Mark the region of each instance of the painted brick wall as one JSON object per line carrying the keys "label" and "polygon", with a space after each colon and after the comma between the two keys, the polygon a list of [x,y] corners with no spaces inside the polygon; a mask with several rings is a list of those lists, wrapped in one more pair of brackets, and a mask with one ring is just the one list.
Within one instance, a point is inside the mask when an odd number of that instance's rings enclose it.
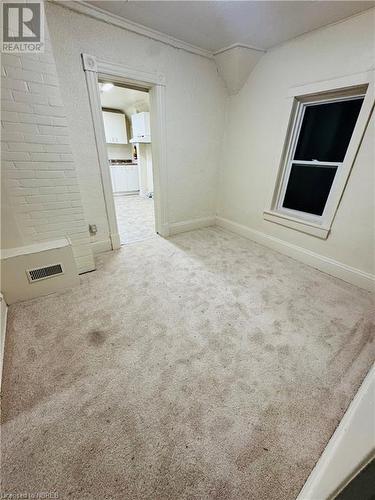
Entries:
{"label": "painted brick wall", "polygon": [[[54,58],[48,35],[46,32],[46,51],[42,54],[22,54],[12,55],[2,54],[2,74],[1,105],[2,179],[5,196],[2,202],[3,214],[6,218],[7,234],[3,235],[2,247],[14,246],[15,241],[24,245],[68,236],[72,240],[74,256],[80,273],[95,268],[89,238],[88,227],[83,209],[74,160],[72,154],[64,107],[62,103]],[[12,235],[16,231],[17,236]]]}

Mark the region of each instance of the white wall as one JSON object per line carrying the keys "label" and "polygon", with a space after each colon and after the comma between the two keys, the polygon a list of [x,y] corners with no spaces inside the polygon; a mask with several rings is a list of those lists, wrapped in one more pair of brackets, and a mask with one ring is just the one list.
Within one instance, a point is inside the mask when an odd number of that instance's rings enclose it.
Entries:
{"label": "white wall", "polygon": [[374,274],[374,165],[375,161],[374,142],[374,115],[366,133],[327,241],[263,220],[263,213],[274,187],[274,183],[280,160],[281,151],[285,137],[288,118],[288,106],[287,95],[289,87],[321,80],[326,80],[365,71],[374,68],[375,55],[374,36],[374,9],[344,22],[305,35],[270,51],[261,58],[243,88],[238,95],[228,98],[228,113],[223,168],[221,172],[218,211],[219,216],[270,236],[298,246],[304,249],[335,260],[370,274]]}
{"label": "white wall", "polygon": [[46,51],[41,54],[2,54],[1,122],[2,164],[1,178],[2,182],[2,248],[10,248],[60,238],[67,235],[71,240],[76,263],[80,272],[92,270],[94,265],[87,224],[84,214],[63,104],[61,100],[53,53],[46,33]]}
{"label": "white wall", "polygon": [[106,60],[151,72],[164,73],[167,83],[166,104],[169,223],[214,215],[216,208],[216,182],[220,157],[225,101],[225,90],[213,61],[169,46],[69,10],[61,6],[48,3],[45,8],[56,56],[57,69],[61,83],[63,101],[67,107],[73,150],[78,159],[78,167],[84,208],[89,222],[97,224],[99,234],[92,240],[101,241],[108,239],[108,230],[87,90],[79,53],[85,52]]}

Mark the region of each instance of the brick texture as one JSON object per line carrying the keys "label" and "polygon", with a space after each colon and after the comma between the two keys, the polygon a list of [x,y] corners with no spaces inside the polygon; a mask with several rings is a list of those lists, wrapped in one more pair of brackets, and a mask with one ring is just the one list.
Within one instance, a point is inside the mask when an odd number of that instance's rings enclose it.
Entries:
{"label": "brick texture", "polygon": [[88,226],[83,210],[76,170],[71,148],[64,107],[61,98],[55,63],[50,42],[46,32],[46,48],[44,54],[2,54],[1,120],[2,180],[6,188],[7,210],[15,221],[25,245],[37,242],[56,239],[66,236],[72,241],[73,250],[79,272],[83,272],[94,269],[94,261],[89,239]]}

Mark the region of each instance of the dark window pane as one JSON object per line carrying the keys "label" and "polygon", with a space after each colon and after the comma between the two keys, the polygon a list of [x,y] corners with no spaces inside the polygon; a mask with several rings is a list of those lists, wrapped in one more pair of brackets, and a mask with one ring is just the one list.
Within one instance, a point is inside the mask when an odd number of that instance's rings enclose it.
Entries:
{"label": "dark window pane", "polygon": [[295,160],[309,161],[314,160],[332,162],[342,162],[344,158],[363,102],[363,98],[353,100],[307,106],[305,112],[300,132],[294,157]]}
{"label": "dark window pane", "polygon": [[283,205],[283,207],[316,215],[322,215],[336,172],[337,167],[314,166],[308,165],[292,165]]}

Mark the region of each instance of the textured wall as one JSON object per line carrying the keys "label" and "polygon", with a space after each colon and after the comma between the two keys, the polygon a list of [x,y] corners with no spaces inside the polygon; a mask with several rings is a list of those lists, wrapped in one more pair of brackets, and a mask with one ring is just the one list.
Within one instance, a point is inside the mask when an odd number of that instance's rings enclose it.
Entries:
{"label": "textured wall", "polygon": [[72,136],[73,151],[78,159],[78,171],[85,212],[90,223],[97,223],[98,233],[92,241],[99,242],[108,239],[108,229],[86,83],[80,56],[82,51],[102,59],[145,71],[163,73],[167,81],[166,97],[168,193],[169,223],[215,215],[216,205],[218,165],[221,158],[221,148],[224,125],[225,89],[213,61],[172,47],[78,13],[48,2],[46,9],[61,87],[62,96],[68,112],[68,121]]}
{"label": "textured wall", "polygon": [[71,147],[64,106],[61,99],[54,58],[48,38],[45,53],[39,55],[29,54],[7,55],[2,53],[2,117],[1,141],[2,146],[2,249],[68,236],[72,241],[74,255],[80,272],[95,268],[89,238],[87,222],[84,214],[73,155]]}

